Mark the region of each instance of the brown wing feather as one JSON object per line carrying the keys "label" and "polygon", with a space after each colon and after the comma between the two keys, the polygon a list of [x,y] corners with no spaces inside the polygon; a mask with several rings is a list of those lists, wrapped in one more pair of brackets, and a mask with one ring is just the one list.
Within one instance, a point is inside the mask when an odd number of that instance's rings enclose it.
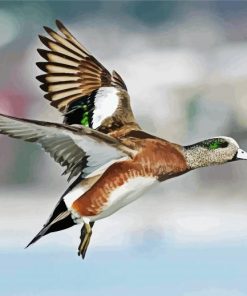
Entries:
{"label": "brown wing feather", "polygon": [[106,164],[108,161],[126,156],[133,156],[135,151],[122,144],[118,140],[94,130],[80,126],[79,127],[33,120],[22,119],[0,114],[0,134],[5,134],[11,137],[24,140],[28,142],[35,142],[42,146],[45,151],[49,153],[52,158],[62,166],[66,168],[64,174],[70,173],[69,180],[79,174],[87,175],[93,171],[99,166]]}
{"label": "brown wing feather", "polygon": [[113,71],[112,74],[112,84],[117,87],[121,87],[119,88],[126,90],[127,92],[127,88],[123,80],[119,74],[115,71]]}
{"label": "brown wing feather", "polygon": [[51,102],[50,104],[63,112],[65,117],[64,122],[68,124],[83,124],[92,128],[96,128],[104,133],[108,133],[124,127],[128,123],[128,129],[141,129],[136,123],[130,105],[130,101],[126,86],[120,75],[115,70],[111,74],[84,46],[79,43],[60,21],[56,21],[60,34],[47,27],[44,27],[50,38],[40,36],[40,40],[49,49],[38,49],[39,54],[47,61],[37,63],[37,66],[46,73],[37,77],[41,84],[41,89],[48,93],[44,97]]}
{"label": "brown wing feather", "polygon": [[61,33],[61,35],[47,27],[44,27],[46,31],[52,39],[40,35],[41,42],[50,50],[38,49],[39,54],[48,62],[40,62],[36,65],[42,70],[48,74],[38,76],[37,79],[42,82],[41,88],[48,93],[45,98],[51,101],[51,105],[57,108],[61,111],[65,111],[66,107],[81,96],[85,96],[90,94],[101,87],[113,86],[127,90],[126,86],[119,74],[114,71],[112,76],[110,73],[99,61],[92,56],[86,48],[79,43],[60,21],[56,21],[57,26]]}

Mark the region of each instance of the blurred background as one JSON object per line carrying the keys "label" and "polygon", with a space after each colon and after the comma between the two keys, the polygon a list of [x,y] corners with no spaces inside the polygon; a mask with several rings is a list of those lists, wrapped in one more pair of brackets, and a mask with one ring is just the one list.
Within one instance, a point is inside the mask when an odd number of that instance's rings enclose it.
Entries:
{"label": "blurred background", "polygon": [[[62,169],[37,146],[0,136],[0,290],[1,295],[38,295],[116,295],[144,295],[157,294],[173,296],[247,296],[247,193],[247,171],[245,162],[237,162],[218,167],[201,169],[164,183],[135,202],[114,215],[96,224],[88,253],[84,263],[76,254],[79,238],[80,226],[47,236],[25,251],[25,246],[40,229],[67,186],[66,178],[61,177]],[[37,34],[45,35],[42,25],[55,29],[54,19],[60,19],[87,48],[110,70],[116,69],[124,79],[131,95],[133,109],[139,123],[146,131],[175,142],[186,145],[208,137],[222,135],[234,137],[243,149],[247,150],[247,1],[166,1],[162,2],[136,1],[74,1],[0,1],[0,112],[16,116],[51,121],[63,121],[61,116],[44,98],[35,77],[41,73],[34,64],[41,59],[35,49],[42,47]]]}

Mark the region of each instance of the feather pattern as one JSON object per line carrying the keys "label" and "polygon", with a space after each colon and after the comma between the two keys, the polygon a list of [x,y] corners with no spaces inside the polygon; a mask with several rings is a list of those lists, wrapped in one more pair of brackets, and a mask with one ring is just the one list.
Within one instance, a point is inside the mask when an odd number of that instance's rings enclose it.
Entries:
{"label": "feather pattern", "polygon": [[[51,105],[57,108],[65,114],[65,122],[71,124],[80,124],[101,130],[104,133],[117,127],[122,126],[126,123],[135,122],[133,114],[130,105],[126,86],[120,75],[115,71],[111,73],[83,46],[76,39],[65,27],[60,21],[56,21],[59,32],[58,33],[47,27],[44,27],[50,37],[40,36],[40,41],[49,49],[38,49],[39,54],[47,61],[37,63],[37,66],[46,73],[36,78],[42,83],[40,87],[46,92],[45,98],[51,101]],[[109,91],[105,90],[109,87]],[[75,110],[76,114],[72,114]],[[93,104],[97,101],[96,105]]]}
{"label": "feather pattern", "polygon": [[64,174],[70,174],[69,180],[79,174],[81,174],[84,178],[83,171],[87,167],[86,174],[89,174],[97,168],[103,165],[111,160],[118,159],[126,155],[130,155],[135,152],[120,143],[120,142],[113,138],[96,131],[80,126],[79,127],[31,120],[19,119],[4,115],[0,115],[0,132],[14,138],[22,139],[29,142],[35,142],[41,145],[44,150],[49,153],[52,158],[63,167],[66,167]]}

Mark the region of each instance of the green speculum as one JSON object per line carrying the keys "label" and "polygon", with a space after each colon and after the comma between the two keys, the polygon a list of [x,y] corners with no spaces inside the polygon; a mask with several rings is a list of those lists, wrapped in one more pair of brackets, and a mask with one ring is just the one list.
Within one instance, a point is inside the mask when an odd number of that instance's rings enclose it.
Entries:
{"label": "green speculum", "polygon": [[88,110],[87,105],[83,105],[82,108],[84,112],[83,111],[83,116],[81,120],[81,124],[84,126],[87,126],[88,128],[89,124],[89,112],[86,110]]}

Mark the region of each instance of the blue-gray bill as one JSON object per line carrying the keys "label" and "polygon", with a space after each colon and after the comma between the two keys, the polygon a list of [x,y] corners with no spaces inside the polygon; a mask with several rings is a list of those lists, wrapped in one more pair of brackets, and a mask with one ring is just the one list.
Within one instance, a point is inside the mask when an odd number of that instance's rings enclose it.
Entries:
{"label": "blue-gray bill", "polygon": [[246,152],[243,150],[239,148],[237,152],[236,159],[237,160],[242,160],[240,159],[244,160],[247,160],[247,152]]}

